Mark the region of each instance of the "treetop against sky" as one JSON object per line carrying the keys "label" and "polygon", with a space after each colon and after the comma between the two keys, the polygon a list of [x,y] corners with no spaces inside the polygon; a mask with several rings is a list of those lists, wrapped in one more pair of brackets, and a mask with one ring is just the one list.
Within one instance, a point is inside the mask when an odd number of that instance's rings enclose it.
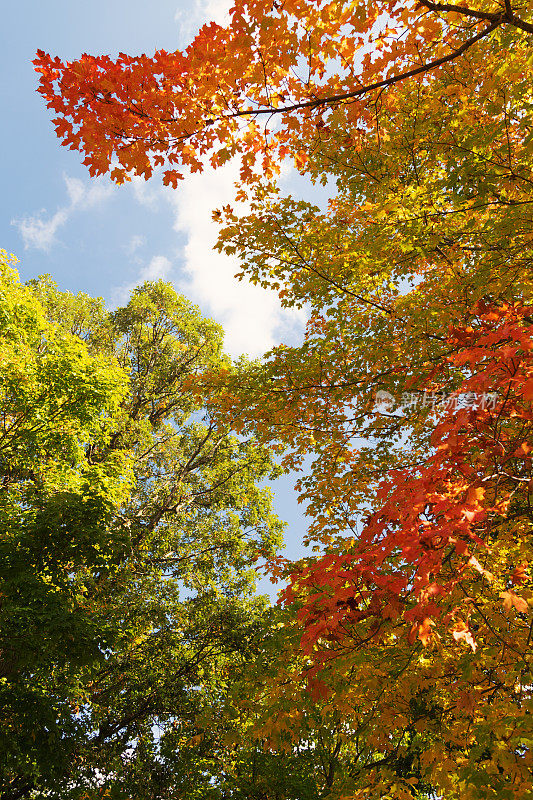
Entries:
{"label": "treetop against sky", "polygon": [[[4,20],[10,34],[0,55],[1,66],[0,97],[10,122],[0,130],[1,147],[10,157],[2,160],[2,246],[19,257],[18,268],[24,281],[49,272],[63,289],[103,297],[110,308],[125,304],[132,289],[146,280],[166,279],[225,328],[225,349],[236,357],[244,352],[257,357],[279,341],[294,341],[301,335],[306,312],[284,312],[277,294],[233,279],[239,268],[237,259],[213,251],[219,228],[211,218],[212,210],[231,202],[239,169],[233,162],[218,170],[194,175],[181,182],[179,193],[162,187],[160,174],[147,183],[139,178],[118,188],[105,176],[91,179],[76,153],[60,146],[37,88],[37,78],[32,63],[39,48],[71,60],[86,52],[117,54],[122,51],[152,53],[160,47],[170,50],[187,45],[204,22],[214,19],[223,24],[230,3],[162,1],[153,9],[141,0],[92,3],[91,8],[56,0],[46,7],[23,2],[6,7]],[[297,549],[304,523],[293,492],[293,479],[277,481],[276,502],[280,514],[291,523],[286,538]]]}
{"label": "treetop against sky", "polygon": [[[178,632],[177,655],[190,636],[196,644],[205,613],[217,645],[213,670],[203,674],[200,706],[180,705],[182,727],[170,718],[173,688],[151,664],[135,659],[134,681],[115,695],[117,716],[129,726],[124,697],[139,698],[156,677],[155,711],[167,749],[153,744],[152,718],[141,715],[143,743],[126,762],[120,750],[112,766],[133,795],[160,780],[167,789],[190,763],[216,796],[279,795],[280,755],[295,756],[300,769],[317,752],[316,782],[300,781],[309,797],[355,799],[431,797],[516,800],[531,793],[531,529],[533,387],[532,336],[531,9],[508,2],[465,6],[424,0],[412,2],[237,1],[227,19],[205,25],[185,49],[158,49],[153,55],[84,55],[66,62],[40,48],[36,61],[41,92],[54,114],[57,133],[96,177],[106,174],[125,191],[161,180],[176,198],[189,173],[238,167],[237,208],[231,199],[218,210],[220,251],[237,260],[244,275],[275,294],[285,308],[306,309],[309,318],[301,341],[276,347],[265,359],[233,366],[218,356],[176,388],[180,402],[207,406],[210,426],[249,438],[259,477],[268,465],[262,457],[283,445],[284,467],[302,470],[297,488],[310,513],[306,537],[316,550],[294,563],[275,554],[268,563],[271,574],[289,580],[283,606],[239,629],[248,638],[226,639],[228,628],[201,603]],[[152,329],[139,336],[145,317],[159,325],[160,299],[147,287],[111,319],[126,336],[133,386],[157,424],[159,411],[145,397],[142,366],[155,346],[163,376],[184,356],[180,340],[161,350]],[[332,195],[326,208],[285,192],[277,172],[288,161],[310,180],[323,181]],[[376,397],[413,395],[492,397],[462,405],[376,408]],[[97,737],[113,748],[113,722],[96,708]],[[195,529],[184,522],[165,533],[196,542]],[[229,439],[227,455],[240,469],[239,439]],[[257,763],[277,779],[256,789]],[[202,534],[208,541],[212,516],[202,506]],[[71,182],[71,200],[78,208],[86,192]],[[246,504],[235,483],[225,500]],[[231,588],[236,575],[210,566]],[[202,570],[188,578],[203,591]],[[175,450],[164,442],[165,456],[175,465]],[[215,518],[217,543],[227,521]],[[155,484],[167,499],[167,475]],[[235,553],[239,558],[240,534],[233,526]],[[300,792],[281,780],[287,798]],[[187,693],[200,685],[193,669]]]}

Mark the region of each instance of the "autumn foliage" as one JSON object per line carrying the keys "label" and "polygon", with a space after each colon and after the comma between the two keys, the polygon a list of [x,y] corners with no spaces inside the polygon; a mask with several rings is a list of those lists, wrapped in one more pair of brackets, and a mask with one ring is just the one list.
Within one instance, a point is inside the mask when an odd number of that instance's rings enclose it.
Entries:
{"label": "autumn foliage", "polygon": [[[92,176],[106,172],[117,182],[161,172],[164,183],[175,187],[184,174],[238,159],[241,171],[235,198],[250,201],[246,215],[228,206],[215,213],[222,226],[218,248],[241,259],[241,276],[279,292],[282,304],[310,310],[302,345],[277,347],[262,360],[239,370],[211,368],[187,382],[185,391],[209,400],[217,421],[282,452],[284,467],[301,471],[297,485],[310,522],[303,538],[314,550],[296,564],[279,557],[267,560],[272,577],[286,580],[282,603],[253,645],[261,666],[245,664],[215,715],[205,714],[201,742],[213,726],[244,760],[225,754],[222,760],[246,797],[344,798],[523,798],[533,792],[531,712],[532,601],[531,540],[533,381],[532,54],[531,4],[410,2],[291,0],[236,0],[227,27],[207,24],[184,52],[118,57],[84,55],[71,64],[38,52],[39,87],[63,144],[81,152]],[[283,194],[275,178],[285,160],[329,190],[327,210]],[[283,783],[275,763],[292,775]]]}
{"label": "autumn foliage", "polygon": [[[233,7],[228,29],[213,23],[204,26],[191,45],[184,52],[157,51],[153,57],[120,55],[117,59],[84,54],[78,61],[66,64],[40,50],[34,63],[41,76],[39,90],[56,115],[55,128],[64,145],[82,151],[92,176],[111,170],[111,177],[119,182],[134,174],[150,177],[155,167],[164,167],[164,182],[173,186],[184,176],[180,169],[202,170],[207,153],[213,166],[219,166],[236,154],[241,158],[241,179],[246,182],[277,172],[280,158],[290,154],[304,171],[310,156],[306,142],[327,140],[342,118],[346,136],[357,138],[364,132],[377,132],[376,102],[392,103],[394,95],[383,90],[419,76],[438,75],[464,56],[470,59],[478,42],[492,43],[494,32],[504,38],[515,32],[533,32],[533,26],[509,6],[477,9],[423,0],[417,3],[286,0],[238,0]],[[492,73],[510,74],[516,81],[525,76],[520,44],[517,52],[496,55]]]}
{"label": "autumn foliage", "polygon": [[[451,351],[446,360],[467,374],[451,396],[435,375],[427,391],[437,395],[429,458],[413,467],[390,470],[380,482],[375,494],[377,507],[366,519],[358,536],[345,541],[345,545],[298,572],[284,598],[289,602],[302,593],[308,598],[298,615],[306,627],[302,643],[308,651],[323,639],[335,642],[354,627],[361,642],[384,634],[386,620],[397,627],[399,619],[408,624],[410,642],[418,638],[426,645],[440,635],[450,633],[456,641],[464,641],[476,651],[475,633],[483,624],[483,609],[474,596],[483,584],[485,596],[501,596],[506,611],[527,612],[530,589],[522,596],[516,592],[531,579],[527,571],[528,553],[521,540],[529,524],[532,484],[531,466],[533,407],[533,322],[530,309],[518,306],[493,307],[478,303],[475,318],[468,327],[451,328],[448,340]],[[438,393],[445,409],[438,408]],[[528,631],[518,620],[515,627]],[[453,411],[453,399],[460,407]]]}

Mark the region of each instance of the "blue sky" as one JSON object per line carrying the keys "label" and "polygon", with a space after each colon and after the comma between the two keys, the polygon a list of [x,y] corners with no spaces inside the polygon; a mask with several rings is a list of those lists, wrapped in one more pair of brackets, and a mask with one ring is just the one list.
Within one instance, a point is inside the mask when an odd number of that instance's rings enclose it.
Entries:
{"label": "blue sky", "polygon": [[[161,278],[171,281],[177,289],[199,305],[204,314],[219,321],[226,331],[226,349],[234,356],[244,352],[256,357],[278,342],[297,342],[305,320],[302,313],[281,310],[277,296],[233,279],[239,264],[210,250],[217,234],[210,211],[232,199],[235,166],[188,177],[176,190],[164,189],[157,177],[146,183],[140,179],[118,188],[105,178],[91,179],[77,152],[61,147],[50,122],[50,115],[36,91],[36,78],[31,62],[39,48],[68,60],[76,58],[82,53],[150,53],[159,48],[170,50],[186,46],[201,24],[210,19],[223,23],[228,0],[160,0],[156,3],[137,0],[92,0],[91,4],[59,0],[43,3],[20,0],[3,8],[3,42],[0,51],[0,99],[4,113],[0,141],[2,154],[1,247],[19,258],[18,268],[24,280],[49,272],[62,289],[102,296],[110,307],[125,301],[131,289],[143,280]],[[276,510],[289,524],[286,536],[288,553],[294,556],[303,552],[299,544],[306,526],[293,489],[293,477],[276,482]],[[295,183],[290,174],[286,180],[288,189]],[[313,193],[304,186],[307,196]]]}

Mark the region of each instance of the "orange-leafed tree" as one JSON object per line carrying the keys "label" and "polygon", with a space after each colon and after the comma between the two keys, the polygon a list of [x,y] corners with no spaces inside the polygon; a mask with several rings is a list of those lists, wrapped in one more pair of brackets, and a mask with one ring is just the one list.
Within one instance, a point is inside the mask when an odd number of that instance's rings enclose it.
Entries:
{"label": "orange-leafed tree", "polygon": [[[164,182],[174,185],[183,175],[181,168],[202,169],[206,153],[215,167],[237,154],[241,160],[243,181],[252,181],[258,173],[275,174],[281,158],[290,154],[304,170],[310,157],[310,147],[321,145],[340,126],[356,143],[360,135],[380,133],[379,108],[394,105],[395,88],[415,79],[420,86],[464,63],[477,66],[472,82],[461,89],[463,96],[525,75],[529,34],[533,33],[533,23],[527,20],[528,8],[510,3],[483,2],[473,7],[422,0],[418,2],[322,0],[237,0],[231,10],[229,27],[207,24],[184,52],[157,51],[153,56],[84,56],[68,64],[39,50],[35,64],[40,76],[39,90],[56,115],[56,130],[65,145],[81,151],[92,175],[112,170],[112,177],[120,182],[135,173],[150,177],[155,167],[164,167]],[[491,55],[491,70],[480,68],[488,51]]]}

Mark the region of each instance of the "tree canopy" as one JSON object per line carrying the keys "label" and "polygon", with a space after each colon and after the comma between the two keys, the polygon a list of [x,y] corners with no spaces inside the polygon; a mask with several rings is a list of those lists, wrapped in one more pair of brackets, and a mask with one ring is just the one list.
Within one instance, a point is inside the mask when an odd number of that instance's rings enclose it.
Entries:
{"label": "tree canopy", "polygon": [[200,402],[185,388],[188,380],[208,369],[235,369],[221,350],[221,330],[165,283],[146,284],[135,291],[127,305],[111,313],[97,299],[61,292],[48,277],[22,286],[5,256],[2,265],[2,367],[1,616],[2,720],[0,768],[2,797],[98,797],[104,789],[119,797],[132,795],[149,777],[137,778],[139,764],[145,764],[157,786],[158,754],[168,740],[190,737],[209,692],[223,692],[219,674],[243,658],[261,620],[264,602],[253,595],[255,559],[276,551],[283,526],[271,512],[270,492],[258,484],[276,472],[270,453],[251,438],[235,438],[213,413],[208,395]]}
{"label": "tree canopy", "polygon": [[[284,755],[322,753],[321,784],[300,783],[324,797],[364,800],[387,797],[520,798],[531,794],[531,550],[532,295],[532,111],[530,5],[484,1],[468,6],[422,0],[415,3],[238,0],[225,27],[206,25],[186,51],[135,57],[87,56],[68,64],[40,52],[35,63],[43,94],[64,144],[81,151],[92,175],[108,171],[117,183],[161,168],[164,182],[175,186],[185,168],[196,170],[240,158],[242,181],[235,198],[247,195],[252,209],[244,217],[229,206],[214,213],[222,225],[218,248],[241,258],[243,276],[278,291],[284,304],[309,307],[310,318],[302,345],[276,348],[261,361],[234,372],[217,363],[192,375],[187,387],[198,403],[208,393],[216,421],[269,447],[284,445],[284,466],[299,469],[312,460],[298,483],[310,520],[307,538],[315,553],[295,564],[272,558],[270,572],[289,580],[280,619],[280,658],[265,658],[267,678],[247,669],[234,688],[237,707],[256,719],[250,729],[268,751]],[[331,189],[327,211],[281,193],[275,177],[285,157],[301,172]]]}

